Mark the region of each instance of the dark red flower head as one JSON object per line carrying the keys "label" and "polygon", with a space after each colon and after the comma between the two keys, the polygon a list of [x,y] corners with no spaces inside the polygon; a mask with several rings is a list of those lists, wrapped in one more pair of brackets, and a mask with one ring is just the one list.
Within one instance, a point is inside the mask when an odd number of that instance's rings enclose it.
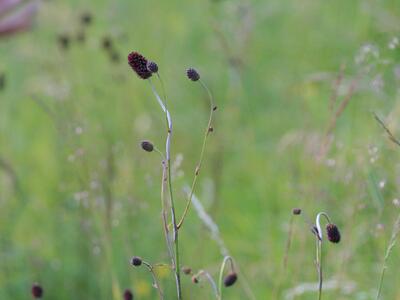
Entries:
{"label": "dark red flower head", "polygon": [[124,300],[133,300],[133,293],[128,289],[126,289],[124,293]]}
{"label": "dark red flower head", "polygon": [[237,278],[237,274],[236,272],[232,272],[228,274],[224,279],[224,283],[225,287],[229,287],[233,285],[236,282],[238,277]]}
{"label": "dark red flower head", "polygon": [[131,52],[128,56],[128,62],[131,67],[136,73],[139,77],[143,79],[147,79],[152,76],[152,73],[148,70],[147,65],[148,62],[146,58],[137,52]]}
{"label": "dark red flower head", "polygon": [[341,239],[340,231],[339,231],[338,227],[334,224],[331,223],[327,225],[326,228],[328,240],[333,243],[339,243]]}
{"label": "dark red flower head", "polygon": [[42,298],[43,293],[43,289],[39,284],[35,283],[36,284],[33,284],[31,289],[32,295],[35,299]]}

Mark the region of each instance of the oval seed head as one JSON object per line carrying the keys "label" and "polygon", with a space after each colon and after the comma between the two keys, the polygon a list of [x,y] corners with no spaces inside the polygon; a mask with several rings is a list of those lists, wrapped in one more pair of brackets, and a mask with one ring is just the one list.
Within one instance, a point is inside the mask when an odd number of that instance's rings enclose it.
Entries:
{"label": "oval seed head", "polygon": [[139,265],[140,267],[142,263],[142,259],[140,257],[136,256],[134,256],[133,258],[132,256],[131,263],[132,265],[138,267]]}
{"label": "oval seed head", "polygon": [[154,149],[154,148],[153,144],[149,141],[145,140],[146,141],[142,141],[141,144],[142,149],[148,152],[152,152]]}
{"label": "oval seed head", "polygon": [[33,284],[31,289],[32,295],[35,299],[37,299],[42,298],[43,294],[43,289],[39,284],[35,283],[36,284]]}
{"label": "oval seed head", "polygon": [[299,208],[294,208],[292,212],[294,216],[295,215],[300,215],[301,213],[301,209]]}
{"label": "oval seed head", "polygon": [[133,300],[134,296],[133,298],[133,292],[132,294],[131,290],[127,289],[124,291],[124,300]]}
{"label": "oval seed head", "polygon": [[237,274],[236,272],[232,272],[228,274],[224,279],[224,283],[225,287],[229,287],[233,285],[236,282],[238,277],[237,278]]}
{"label": "oval seed head", "polygon": [[182,271],[185,275],[190,275],[192,273],[192,269],[189,267],[184,267],[183,266]]}
{"label": "oval seed head", "polygon": [[136,74],[141,78],[143,79],[147,79],[152,76],[152,74],[147,68],[147,59],[143,56],[137,52],[131,52],[128,56],[128,62],[131,67]]}
{"label": "oval seed head", "polygon": [[193,81],[198,81],[200,79],[200,75],[199,74],[194,68],[188,68],[186,72],[188,78]]}
{"label": "oval seed head", "polygon": [[155,62],[151,61],[148,61],[147,64],[147,69],[152,73],[157,73],[158,71],[158,66]]}
{"label": "oval seed head", "polygon": [[331,223],[327,225],[326,228],[328,240],[333,243],[339,243],[341,239],[340,231],[339,231],[338,227],[334,224]]}

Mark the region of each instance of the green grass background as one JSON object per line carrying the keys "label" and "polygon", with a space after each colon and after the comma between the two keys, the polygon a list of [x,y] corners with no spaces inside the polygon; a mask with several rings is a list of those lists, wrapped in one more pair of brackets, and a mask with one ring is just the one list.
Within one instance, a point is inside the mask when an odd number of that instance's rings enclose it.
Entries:
{"label": "green grass background", "polygon": [[[0,170],[0,300],[29,299],[32,282],[40,282],[45,290],[45,299],[122,299],[122,290],[131,287],[137,299],[157,299],[157,293],[151,286],[151,276],[144,268],[135,269],[128,264],[131,255],[138,255],[153,263],[168,262],[160,218],[160,158],[156,155],[143,152],[138,145],[141,140],[150,139],[162,149],[165,137],[164,119],[147,82],[138,79],[126,63],[126,54],[135,49],[158,63],[167,90],[169,107],[174,120],[173,159],[183,157],[174,184],[179,214],[183,210],[185,199],[182,187],[191,181],[207,120],[207,99],[200,86],[184,77],[186,67],[196,67],[215,95],[218,111],[196,194],[219,227],[221,235],[240,268],[238,284],[224,291],[224,299],[316,299],[316,291],[302,293],[293,298],[285,298],[291,290],[305,283],[316,283],[314,238],[302,217],[295,218],[293,238],[286,273],[281,271],[292,207],[301,207],[311,220],[320,211],[326,211],[342,231],[342,242],[338,245],[324,244],[323,260],[325,280],[337,284],[334,288],[325,290],[323,299],[374,299],[385,250],[399,209],[391,202],[399,196],[400,160],[399,149],[388,140],[370,112],[377,112],[399,136],[399,67],[400,47],[388,47],[395,37],[400,38],[400,5],[398,1],[346,0],[331,1],[297,0],[244,1],[233,0],[97,1],[43,1],[32,31],[0,40],[0,71],[6,75],[6,86],[0,93],[0,156],[5,165]],[[222,258],[218,247],[192,209],[180,234],[182,262],[195,270],[206,269],[216,277]],[[357,80],[357,88],[334,129],[332,143],[324,157],[317,159],[332,113],[329,108],[332,87],[341,65],[345,65],[338,103],[343,100],[352,81]],[[400,299],[399,248],[395,247],[388,264],[382,299]],[[198,286],[191,283],[190,277],[183,277],[184,299],[214,299],[210,287],[204,280]],[[158,272],[168,300],[176,298],[173,275],[164,269]],[[84,11],[93,14],[93,23],[85,29],[86,41],[80,44],[75,38],[82,27],[78,19]],[[105,36],[110,36],[121,59],[115,64],[100,44]],[[73,38],[69,50],[60,49],[56,37],[64,32]],[[273,292],[280,285],[278,296]]]}

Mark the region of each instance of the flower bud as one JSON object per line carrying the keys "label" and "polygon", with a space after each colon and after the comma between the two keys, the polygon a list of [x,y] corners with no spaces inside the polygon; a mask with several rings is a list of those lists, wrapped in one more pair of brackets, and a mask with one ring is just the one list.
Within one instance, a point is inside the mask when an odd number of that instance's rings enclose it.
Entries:
{"label": "flower bud", "polygon": [[132,256],[131,263],[134,266],[141,266],[142,262],[142,259],[140,257],[136,256],[134,256],[133,258]]}
{"label": "flower bud", "polygon": [[124,300],[133,300],[133,293],[128,289],[127,288],[124,292]]}
{"label": "flower bud", "polygon": [[37,299],[42,298],[43,294],[43,289],[39,284],[35,283],[36,284],[33,284],[31,289],[32,295],[35,299]]}
{"label": "flower bud", "polygon": [[236,272],[232,272],[228,274],[224,279],[224,283],[225,287],[229,287],[233,285],[237,280],[237,274]]}
{"label": "flower bud", "polygon": [[328,240],[333,243],[339,243],[341,239],[341,236],[338,227],[334,224],[331,223],[327,225],[326,228]]}
{"label": "flower bud", "polygon": [[187,69],[186,73],[188,78],[193,81],[198,81],[200,78],[200,76],[198,72],[193,68],[188,68],[190,69]]}
{"label": "flower bud", "polygon": [[154,149],[154,148],[153,144],[149,141],[145,140],[146,141],[142,141],[141,144],[142,149],[148,152],[152,152]]}

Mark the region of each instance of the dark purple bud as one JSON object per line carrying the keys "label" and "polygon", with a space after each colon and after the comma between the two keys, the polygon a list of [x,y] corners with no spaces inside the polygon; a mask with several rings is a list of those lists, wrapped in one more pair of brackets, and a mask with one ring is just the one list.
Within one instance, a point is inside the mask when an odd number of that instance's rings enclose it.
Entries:
{"label": "dark purple bud", "polygon": [[155,62],[151,61],[148,61],[147,65],[147,69],[152,73],[157,73],[158,71],[158,66]]}
{"label": "dark purple bud", "polygon": [[39,284],[35,283],[36,284],[33,284],[31,289],[32,295],[35,299],[37,299],[42,298],[43,294],[43,289]]}
{"label": "dark purple bud", "polygon": [[124,292],[124,300],[132,300],[134,299],[133,294],[131,291],[132,290],[126,289]]}
{"label": "dark purple bud", "polygon": [[133,258],[132,256],[131,263],[134,266],[141,266],[142,262],[142,259],[140,257],[136,256],[134,256]]}
{"label": "dark purple bud", "polygon": [[152,152],[154,148],[153,144],[149,141],[145,141],[147,140],[143,141],[142,140],[141,145],[142,149],[148,152]]}
{"label": "dark purple bud", "polygon": [[302,210],[299,208],[294,208],[292,211],[293,215],[300,215]]}
{"label": "dark purple bud", "polygon": [[200,75],[199,74],[195,69],[191,68],[190,68],[188,69],[187,69],[186,73],[188,78],[193,81],[198,81],[200,79]]}
{"label": "dark purple bud", "polygon": [[147,68],[147,59],[137,52],[131,52],[128,56],[128,62],[131,67],[139,77],[143,79],[147,79],[152,76],[152,74]]}
{"label": "dark purple bud", "polygon": [[237,278],[237,274],[236,272],[232,272],[228,274],[224,279],[224,283],[225,287],[229,287],[233,285],[236,282],[238,277]]}
{"label": "dark purple bud", "polygon": [[328,240],[333,243],[339,243],[341,239],[341,236],[338,227],[334,224],[331,223],[327,225],[326,228]]}

